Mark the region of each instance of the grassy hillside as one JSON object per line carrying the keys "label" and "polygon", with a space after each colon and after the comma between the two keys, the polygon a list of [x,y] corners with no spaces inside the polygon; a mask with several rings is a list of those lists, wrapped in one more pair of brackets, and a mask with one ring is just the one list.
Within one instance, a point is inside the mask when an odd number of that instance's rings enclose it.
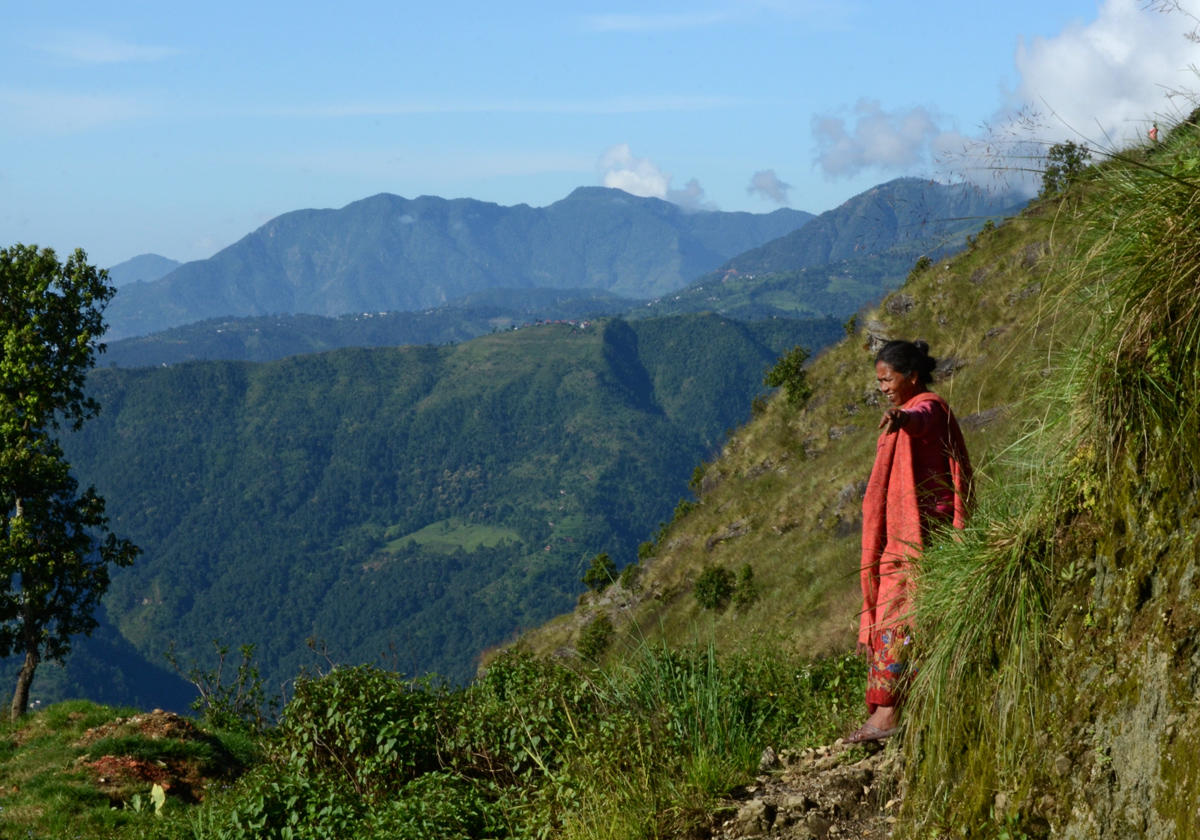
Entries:
{"label": "grassy hillside", "polygon": [[408,673],[434,671],[456,681],[470,677],[479,651],[574,605],[585,560],[600,550],[628,556],[645,533],[671,511],[696,463],[719,446],[726,428],[744,419],[767,366],[786,346],[825,344],[839,328],[780,321],[745,324],[709,315],[577,326],[554,324],[504,332],[452,346],[343,350],[264,363],[218,362],[95,371],[88,387],[103,407],[102,415],[64,443],[79,477],[103,492],[115,528],[146,550],[136,566],[116,576],[105,605],[111,626],[147,660],[158,664],[173,641],[183,660],[207,660],[211,639],[256,644],[262,671],[277,685],[316,660],[305,639],[324,639],[341,662],[399,661]]}

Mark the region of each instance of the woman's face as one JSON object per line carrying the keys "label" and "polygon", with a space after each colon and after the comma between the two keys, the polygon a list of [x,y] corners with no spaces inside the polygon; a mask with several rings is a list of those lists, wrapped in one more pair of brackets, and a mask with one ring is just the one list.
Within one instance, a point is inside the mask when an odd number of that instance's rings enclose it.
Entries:
{"label": "woman's face", "polygon": [[902,406],[912,397],[921,391],[918,372],[914,371],[906,376],[896,371],[883,361],[878,361],[876,365],[876,374],[880,390],[893,406]]}

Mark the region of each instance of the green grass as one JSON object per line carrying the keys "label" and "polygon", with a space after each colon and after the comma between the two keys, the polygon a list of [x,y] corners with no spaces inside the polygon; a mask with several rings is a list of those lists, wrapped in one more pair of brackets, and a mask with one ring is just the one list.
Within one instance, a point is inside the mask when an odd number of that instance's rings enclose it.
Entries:
{"label": "green grass", "polygon": [[520,542],[520,535],[514,530],[490,525],[469,523],[457,518],[451,518],[431,524],[411,533],[387,541],[386,549],[390,551],[397,551],[411,540],[420,546],[440,551],[451,552],[461,548],[465,551],[470,552],[481,546],[493,548],[505,541]]}
{"label": "green grass", "polygon": [[16,723],[0,722],[0,820],[8,831],[22,833],[9,835],[33,838],[85,837],[115,837],[124,829],[145,821],[143,816],[114,806],[110,799],[95,785],[91,775],[76,766],[76,761],[91,750],[74,745],[87,729],[107,723],[137,711],[100,706],[87,701],[67,701],[29,715]]}

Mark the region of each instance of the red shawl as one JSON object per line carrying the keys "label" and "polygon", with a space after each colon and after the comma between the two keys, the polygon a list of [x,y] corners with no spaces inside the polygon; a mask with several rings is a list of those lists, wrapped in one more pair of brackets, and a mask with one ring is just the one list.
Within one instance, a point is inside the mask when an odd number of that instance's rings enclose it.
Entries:
{"label": "red shawl", "polygon": [[[909,558],[919,556],[923,547],[922,527],[914,476],[912,438],[902,431],[879,435],[877,454],[864,498],[861,573],[863,597],[859,641],[866,645],[878,631],[906,625],[909,611]],[[972,471],[961,430],[947,403],[933,392],[923,392],[910,399],[902,408],[911,408],[927,401],[936,401],[946,413],[948,436],[945,442],[954,493],[953,527],[964,528],[972,499]]]}

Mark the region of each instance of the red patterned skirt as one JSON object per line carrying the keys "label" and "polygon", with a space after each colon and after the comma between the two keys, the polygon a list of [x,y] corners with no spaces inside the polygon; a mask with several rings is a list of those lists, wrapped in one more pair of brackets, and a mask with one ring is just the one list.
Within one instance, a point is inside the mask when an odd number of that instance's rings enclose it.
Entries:
{"label": "red patterned skirt", "polygon": [[878,706],[900,706],[912,676],[910,665],[913,640],[911,632],[906,629],[889,629],[876,632],[871,639],[866,698],[869,713],[873,713]]}

